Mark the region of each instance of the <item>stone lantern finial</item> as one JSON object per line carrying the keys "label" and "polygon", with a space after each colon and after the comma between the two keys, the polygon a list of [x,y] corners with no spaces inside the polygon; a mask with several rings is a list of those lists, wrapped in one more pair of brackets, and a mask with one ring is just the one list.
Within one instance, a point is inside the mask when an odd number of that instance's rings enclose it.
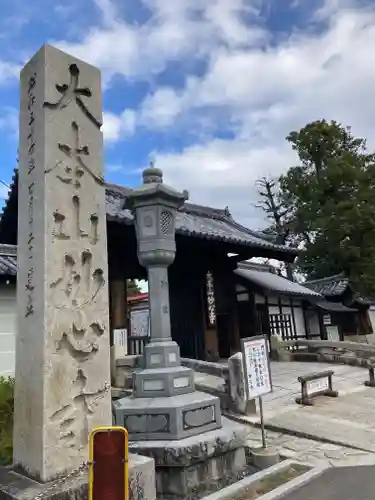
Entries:
{"label": "stone lantern finial", "polygon": [[163,184],[163,171],[158,168],[154,167],[152,163],[149,167],[144,169],[143,174],[143,183],[146,184]]}
{"label": "stone lantern finial", "polygon": [[143,174],[143,180],[144,184],[156,183],[158,184],[163,183],[163,174],[162,170],[155,167],[155,161],[156,160],[152,159],[148,168],[144,169]]}

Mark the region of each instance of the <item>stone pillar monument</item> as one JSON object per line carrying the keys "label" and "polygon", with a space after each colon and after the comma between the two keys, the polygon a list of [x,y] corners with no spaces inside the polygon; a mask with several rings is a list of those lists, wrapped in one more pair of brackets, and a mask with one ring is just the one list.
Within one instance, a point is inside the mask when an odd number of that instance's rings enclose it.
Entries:
{"label": "stone pillar monument", "polygon": [[189,368],[181,367],[179,346],[171,338],[169,301],[168,267],[174,260],[176,251],[175,238],[175,226],[176,212],[186,199],[186,195],[177,191],[163,183],[162,171],[152,166],[143,172],[143,184],[132,192],[128,199],[128,203],[134,214],[138,246],[138,256],[140,263],[148,270],[151,339],[144,352],[144,369],[134,373],[134,396],[115,401],[115,414],[116,424],[127,428],[130,440],[152,439],[151,440],[184,438],[221,427],[221,419],[219,398],[195,391],[194,382],[194,372]]}
{"label": "stone pillar monument", "polygon": [[14,462],[25,474],[44,482],[69,473],[88,459],[88,434],[94,426],[111,425],[110,366],[108,314],[106,225],[101,132],[102,115],[100,70],[45,44],[23,69],[21,79],[18,238],[18,254],[17,301],[18,329],[16,345],[16,371],[14,429]]}

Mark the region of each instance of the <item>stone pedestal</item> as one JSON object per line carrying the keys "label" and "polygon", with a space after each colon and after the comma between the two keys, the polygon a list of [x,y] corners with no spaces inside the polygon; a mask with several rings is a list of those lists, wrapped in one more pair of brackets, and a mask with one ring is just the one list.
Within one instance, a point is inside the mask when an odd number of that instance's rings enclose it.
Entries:
{"label": "stone pedestal", "polygon": [[[10,468],[0,467],[0,500],[43,500],[87,500],[88,496],[88,475],[87,470],[72,475],[67,479],[54,482],[40,483],[19,474]],[[129,500],[155,500],[156,496],[155,477],[155,467],[153,458],[137,455],[129,455]]]}
{"label": "stone pedestal", "polygon": [[243,354],[239,352],[230,357],[228,360],[229,377],[231,410],[235,413],[239,413],[245,415],[256,414],[256,399],[248,400],[246,387],[245,384],[246,377],[245,376],[243,360]]}
{"label": "stone pedestal", "polygon": [[224,478],[228,481],[237,479],[238,474],[243,472],[247,465],[246,460],[245,445],[248,434],[247,427],[223,418],[222,427],[218,430],[207,432],[196,436],[174,441],[167,440],[155,441],[140,441],[130,443],[130,450],[134,453],[138,453],[154,458],[156,471],[156,488],[159,495],[172,495],[176,497],[184,498],[193,493],[199,491],[203,493]]}
{"label": "stone pedestal", "polygon": [[113,402],[115,424],[125,427],[128,431],[130,440],[175,440],[184,438],[220,428],[221,424],[220,399],[205,393],[195,391],[191,393],[172,397],[146,398],[126,397]]}

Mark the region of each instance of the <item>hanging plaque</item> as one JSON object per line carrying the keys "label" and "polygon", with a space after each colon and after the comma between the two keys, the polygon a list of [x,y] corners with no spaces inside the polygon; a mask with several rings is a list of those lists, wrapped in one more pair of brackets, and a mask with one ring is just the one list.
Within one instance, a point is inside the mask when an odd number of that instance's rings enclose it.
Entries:
{"label": "hanging plaque", "polygon": [[216,323],[216,304],[215,300],[214,281],[212,272],[208,271],[206,274],[206,286],[207,302],[208,322],[210,326],[214,326]]}

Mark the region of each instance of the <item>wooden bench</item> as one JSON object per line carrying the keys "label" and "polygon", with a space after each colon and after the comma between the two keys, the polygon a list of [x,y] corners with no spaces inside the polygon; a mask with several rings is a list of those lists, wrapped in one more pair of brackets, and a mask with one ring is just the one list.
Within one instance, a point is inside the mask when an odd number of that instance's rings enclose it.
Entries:
{"label": "wooden bench", "polygon": [[330,371],[325,371],[313,373],[298,377],[298,380],[301,384],[301,396],[296,398],[296,403],[304,405],[308,405],[310,406],[314,404],[313,399],[318,396],[324,396],[335,397],[339,396],[338,391],[334,391],[332,387],[332,377],[335,371],[328,370]]}

